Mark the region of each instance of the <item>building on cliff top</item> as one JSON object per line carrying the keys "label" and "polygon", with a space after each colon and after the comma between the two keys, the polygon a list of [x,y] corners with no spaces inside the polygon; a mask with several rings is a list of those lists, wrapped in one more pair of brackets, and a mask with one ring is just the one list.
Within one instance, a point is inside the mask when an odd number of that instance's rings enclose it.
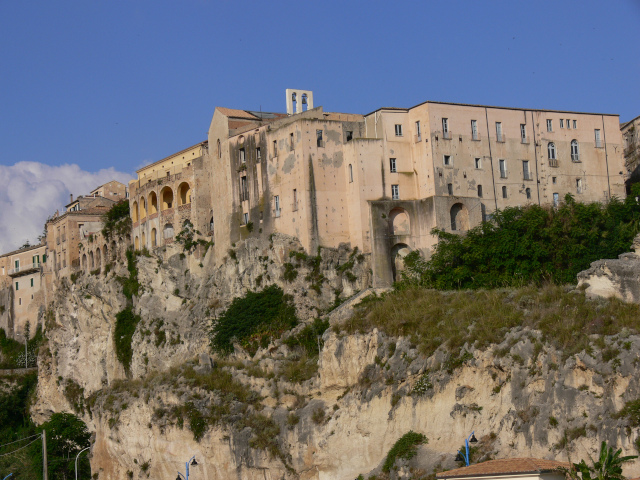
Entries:
{"label": "building on cliff top", "polygon": [[514,458],[506,459],[492,460],[472,465],[443,472],[436,475],[436,479],[444,480],[465,479],[474,479],[474,478],[486,480],[490,479],[519,480],[565,480],[565,475],[560,469],[570,467],[570,463],[557,461],[532,458]]}
{"label": "building on cliff top", "polygon": [[633,119],[620,125],[623,140],[624,154],[627,171],[630,173],[627,185],[630,185],[631,183],[640,181],[640,116],[638,116]]}
{"label": "building on cliff top", "polygon": [[308,252],[345,243],[372,255],[374,286],[389,285],[397,278],[404,255],[418,248],[428,257],[438,238],[430,233],[435,228],[453,233],[462,233],[486,220],[498,209],[529,204],[556,206],[569,193],[582,202],[607,201],[614,196],[624,198],[626,173],[618,115],[498,107],[437,102],[426,102],[410,108],[381,108],[366,115],[326,112],[320,107],[314,108],[312,91],[287,89],[286,114],[216,107],[210,126],[207,140],[138,170],[138,178],[129,184],[135,248],[152,248],[171,243],[187,218],[202,235],[215,241],[216,260],[221,260],[234,243],[250,236],[278,232],[297,237]]}

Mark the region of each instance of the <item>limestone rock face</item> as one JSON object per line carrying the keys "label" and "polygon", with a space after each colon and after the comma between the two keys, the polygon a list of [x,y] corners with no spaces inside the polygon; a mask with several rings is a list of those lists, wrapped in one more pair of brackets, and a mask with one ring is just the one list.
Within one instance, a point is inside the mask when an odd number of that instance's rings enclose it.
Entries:
{"label": "limestone rock face", "polygon": [[[117,277],[128,276],[126,265],[118,265],[107,275],[91,275],[60,284],[52,304],[46,331],[48,341],[40,352],[38,394],[32,413],[38,423],[54,412],[71,411],[82,417],[96,437],[91,450],[92,471],[100,480],[175,478],[177,469],[184,472],[184,462],[195,454],[199,465],[190,470],[193,480],[252,479],[352,480],[360,474],[379,474],[387,452],[400,437],[411,430],[425,434],[428,439],[412,460],[399,462],[391,478],[408,478],[455,466],[455,453],[472,430],[480,440],[479,458],[529,456],[560,459],[593,457],[604,439],[633,455],[638,432],[626,427],[625,420],[612,417],[628,401],[640,397],[639,357],[640,337],[622,335],[606,339],[607,345],[620,351],[616,357],[605,361],[597,350],[567,358],[547,344],[535,350],[536,331],[516,328],[497,349],[508,354],[495,355],[493,350],[468,350],[472,357],[452,372],[442,368],[444,349],[426,358],[408,338],[392,338],[378,331],[349,335],[328,329],[318,341],[321,347],[316,370],[301,376],[302,358],[284,342],[278,341],[252,355],[240,350],[226,358],[210,356],[208,333],[212,320],[238,295],[275,282],[293,296],[300,319],[311,320],[338,301],[370,288],[369,262],[346,248],[322,252],[317,269],[292,238],[277,235],[269,239],[251,239],[241,244],[220,264],[214,264],[212,253],[181,256],[177,247],[158,257],[138,257],[139,296],[133,298],[134,311],[142,317],[133,336],[131,369],[128,377],[114,350],[115,315],[128,304]],[[222,394],[207,385],[224,377],[235,386]],[[640,476],[639,461],[625,469],[626,476]],[[283,279],[286,262],[297,272],[296,278]],[[339,312],[334,323],[344,320]]]}

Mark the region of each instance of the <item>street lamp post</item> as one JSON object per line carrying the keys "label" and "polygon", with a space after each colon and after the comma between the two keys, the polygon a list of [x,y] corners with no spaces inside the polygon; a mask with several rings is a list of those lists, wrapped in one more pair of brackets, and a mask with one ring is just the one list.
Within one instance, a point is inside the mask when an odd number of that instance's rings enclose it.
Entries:
{"label": "street lamp post", "polygon": [[5,477],[4,478],[3,480],[6,480],[14,474],[12,473],[11,473]]}
{"label": "street lamp post", "polygon": [[197,466],[198,464],[194,456],[186,462],[186,476],[182,474],[182,473],[178,471],[178,475],[175,480],[188,480],[189,478],[190,465],[193,466]]}
{"label": "street lamp post", "polygon": [[465,446],[466,454],[462,454],[459,450],[456,457],[455,461],[464,461],[466,466],[470,466],[470,462],[469,443],[474,444],[478,442],[473,431],[470,436],[465,440]]}
{"label": "street lamp post", "polygon": [[90,448],[91,447],[87,447],[83,449],[77,454],[75,461],[75,480],[78,480],[78,471],[77,473],[78,467],[78,459],[81,453],[82,453]]}

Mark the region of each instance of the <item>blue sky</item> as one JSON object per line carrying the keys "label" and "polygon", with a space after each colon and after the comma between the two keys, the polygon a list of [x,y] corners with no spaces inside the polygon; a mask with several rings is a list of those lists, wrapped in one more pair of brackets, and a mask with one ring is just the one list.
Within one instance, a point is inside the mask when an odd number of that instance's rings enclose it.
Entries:
{"label": "blue sky", "polygon": [[451,1],[396,2],[383,1],[265,2],[188,0],[72,1],[33,0],[26,2],[5,0],[0,3],[0,166],[13,166],[22,162],[39,162],[53,167],[73,163],[86,173],[113,166],[115,172],[133,173],[135,169],[205,139],[215,106],[283,112],[285,88],[313,89],[316,104],[333,111],[367,113],[382,106],[410,106],[428,100],[524,107],[619,113],[623,122],[640,114],[640,0],[594,1]]}

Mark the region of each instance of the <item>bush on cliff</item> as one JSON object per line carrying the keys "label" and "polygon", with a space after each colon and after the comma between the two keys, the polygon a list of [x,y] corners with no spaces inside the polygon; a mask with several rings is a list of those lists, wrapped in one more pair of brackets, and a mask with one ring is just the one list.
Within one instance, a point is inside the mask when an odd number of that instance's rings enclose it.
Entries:
{"label": "bush on cliff", "polygon": [[103,228],[102,232],[104,237],[108,239],[113,235],[121,236],[130,232],[131,228],[130,209],[128,200],[123,200],[116,203],[102,216]]}
{"label": "bush on cliff", "polygon": [[640,193],[640,183],[633,186],[632,194],[624,202],[615,198],[606,204],[595,203],[585,204],[576,202],[571,195],[567,195],[564,202],[557,208],[542,207],[537,205],[522,207],[509,207],[493,214],[493,219],[469,231],[464,235],[457,235],[434,229],[439,241],[430,260],[424,260],[417,251],[406,256],[403,275],[404,283],[441,289],[492,288],[510,286],[523,286],[531,283],[540,284],[548,280],[559,284],[575,283],[577,273],[588,268],[591,262],[605,258],[616,258],[619,254],[629,251],[634,236],[639,232],[640,220],[640,206],[635,199]]}
{"label": "bush on cliff", "polygon": [[213,350],[223,353],[231,353],[233,349],[233,343],[237,342],[250,353],[255,353],[259,347],[266,347],[273,339],[278,338],[287,330],[294,327],[297,323],[295,307],[291,295],[285,295],[281,288],[276,285],[271,285],[258,292],[249,292],[243,297],[236,297],[228,308],[213,324],[210,334],[211,345]]}
{"label": "bush on cliff", "polygon": [[127,374],[129,375],[133,353],[132,344],[132,339],[138,324],[141,318],[133,312],[133,308],[130,306],[116,314],[116,325],[114,331],[114,343],[116,355],[118,359],[123,366]]}

